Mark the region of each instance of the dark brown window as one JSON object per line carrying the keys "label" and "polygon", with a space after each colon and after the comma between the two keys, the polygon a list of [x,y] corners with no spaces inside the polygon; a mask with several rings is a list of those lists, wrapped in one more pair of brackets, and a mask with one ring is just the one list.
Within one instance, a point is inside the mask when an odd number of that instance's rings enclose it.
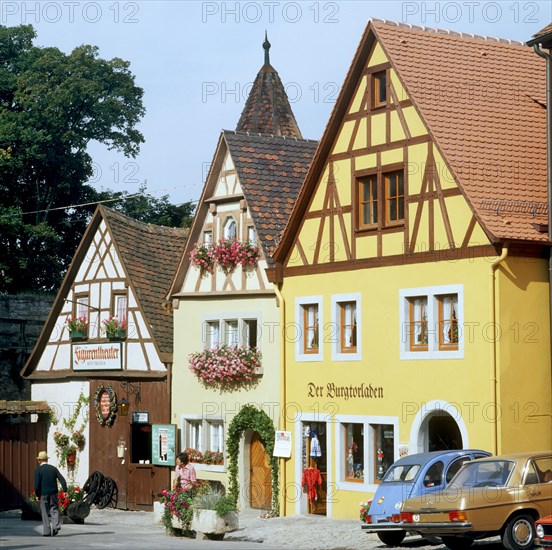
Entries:
{"label": "dark brown window", "polygon": [[404,223],[405,213],[405,187],[403,170],[393,171],[392,172],[373,174],[358,179],[357,200],[357,229],[366,230],[396,226]]}
{"label": "dark brown window", "polygon": [[381,72],[375,73],[372,76],[372,89],[373,107],[375,108],[385,106],[387,103],[387,83],[386,70]]}

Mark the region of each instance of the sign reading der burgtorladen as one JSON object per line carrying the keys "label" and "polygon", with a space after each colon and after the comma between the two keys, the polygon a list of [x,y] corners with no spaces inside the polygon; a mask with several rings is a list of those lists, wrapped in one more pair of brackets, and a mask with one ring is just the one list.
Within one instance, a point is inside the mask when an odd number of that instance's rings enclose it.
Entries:
{"label": "sign reading der burgtorladen", "polygon": [[122,360],[123,350],[121,341],[116,343],[92,343],[72,344],[72,352],[71,356],[72,360],[73,370],[107,370],[122,369]]}

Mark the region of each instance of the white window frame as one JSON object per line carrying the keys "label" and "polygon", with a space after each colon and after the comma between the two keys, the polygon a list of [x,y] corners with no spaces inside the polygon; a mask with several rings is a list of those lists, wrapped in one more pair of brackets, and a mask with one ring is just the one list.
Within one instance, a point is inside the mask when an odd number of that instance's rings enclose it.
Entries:
{"label": "white window frame", "polygon": [[[374,443],[373,439],[374,435],[371,426],[376,425],[392,425],[394,432],[394,462],[399,458],[399,417],[387,416],[340,415],[335,415],[336,426],[335,443],[336,469],[337,474],[336,485],[338,490],[345,490],[357,492],[368,492],[375,493],[380,484],[375,484],[373,479],[374,465],[374,457],[370,457],[370,449],[374,448]],[[344,425],[349,423],[363,424],[364,442],[364,472],[368,471],[368,478],[364,477],[364,482],[353,482],[344,480],[344,474],[347,460],[343,443],[345,436],[345,429]]]}
{"label": "white window frame", "polygon": [[[323,348],[324,344],[323,329],[323,299],[321,295],[316,296],[309,296],[299,297],[295,299],[295,322],[298,329],[298,336],[295,342],[295,360],[299,362],[323,361]],[[306,336],[303,330],[303,306],[308,305],[318,305],[318,320],[319,342],[319,349],[318,353],[304,353],[304,344]]]}
{"label": "white window frame", "polygon": [[[235,238],[237,239],[239,235],[239,226],[237,220],[232,216],[228,216],[225,220],[223,226],[223,235],[225,239],[230,239]],[[234,223],[235,227],[235,235],[232,237],[230,234],[230,228],[232,223]]]}
{"label": "white window frame", "polygon": [[226,343],[227,326],[228,322],[237,322],[238,326],[238,336],[237,341],[239,346],[247,346],[247,333],[246,322],[256,321],[257,325],[257,349],[261,350],[261,345],[262,341],[261,334],[261,321],[262,317],[260,312],[224,312],[222,313],[216,313],[204,316],[202,323],[202,349],[207,349],[208,340],[207,335],[207,331],[209,324],[218,323],[219,329],[219,343]]}
{"label": "white window frame", "polygon": [[[362,357],[362,322],[361,293],[348,293],[346,294],[337,294],[331,296],[331,309],[332,321],[330,334],[332,354],[332,361],[360,361]],[[356,352],[350,353],[345,353],[341,352],[340,338],[341,338],[340,304],[346,302],[356,302],[357,326],[357,348]]]}
{"label": "white window frame", "polygon": [[[201,415],[195,414],[181,414],[181,421],[182,447],[185,448],[189,447],[194,448],[203,453],[207,450],[211,450],[211,426],[216,423],[222,425],[222,451],[225,455],[224,460],[224,464],[220,465],[211,465],[207,464],[193,463],[194,468],[201,471],[226,472],[226,451],[224,443],[224,439],[226,432],[226,428],[223,417],[210,417],[207,419]],[[191,446],[190,431],[192,423],[200,423],[201,427],[201,435],[200,448]]]}
{"label": "white window frame", "polygon": [[[400,325],[399,330],[400,360],[454,359],[464,359],[464,284],[458,284],[450,285],[423,287],[404,289],[399,290],[399,315]],[[458,335],[458,349],[444,350],[439,350],[439,296],[456,294],[458,298],[457,311]],[[409,309],[409,298],[427,296],[428,300],[428,317],[427,321],[428,333],[428,349],[424,351],[411,351],[409,339],[410,314]]]}
{"label": "white window frame", "polygon": [[[222,419],[218,420],[211,419],[205,421],[206,433],[205,439],[209,442],[209,449],[206,444],[206,450],[213,451],[223,452],[223,454],[225,450],[224,439],[224,422]],[[217,444],[213,445],[213,438],[214,430],[215,426],[220,427],[221,429],[216,437],[217,441]],[[214,449],[215,446],[218,448]]]}

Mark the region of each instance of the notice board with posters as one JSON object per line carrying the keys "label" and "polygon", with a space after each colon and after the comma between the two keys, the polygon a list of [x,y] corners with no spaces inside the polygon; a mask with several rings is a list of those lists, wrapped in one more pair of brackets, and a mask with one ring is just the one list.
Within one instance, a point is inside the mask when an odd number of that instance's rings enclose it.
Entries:
{"label": "notice board with posters", "polygon": [[152,464],[166,466],[175,466],[176,452],[176,425],[168,424],[152,424]]}

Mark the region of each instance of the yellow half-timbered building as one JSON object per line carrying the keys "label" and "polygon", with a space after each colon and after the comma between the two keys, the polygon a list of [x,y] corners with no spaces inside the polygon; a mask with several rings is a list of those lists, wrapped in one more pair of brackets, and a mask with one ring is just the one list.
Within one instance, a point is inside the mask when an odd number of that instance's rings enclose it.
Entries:
{"label": "yellow half-timbered building", "polygon": [[[281,482],[288,489],[281,508],[285,514],[320,513],[339,518],[358,518],[358,503],[373,494],[387,467],[403,454],[450,448],[480,448],[496,453],[551,447],[552,443],[551,408],[551,374],[546,185],[545,63],[522,43],[372,20],[366,28],[278,249],[269,275],[281,299],[281,320],[285,328],[282,429],[293,432],[293,456],[286,461]],[[306,469],[315,466],[322,474],[315,499],[302,490]]]}

